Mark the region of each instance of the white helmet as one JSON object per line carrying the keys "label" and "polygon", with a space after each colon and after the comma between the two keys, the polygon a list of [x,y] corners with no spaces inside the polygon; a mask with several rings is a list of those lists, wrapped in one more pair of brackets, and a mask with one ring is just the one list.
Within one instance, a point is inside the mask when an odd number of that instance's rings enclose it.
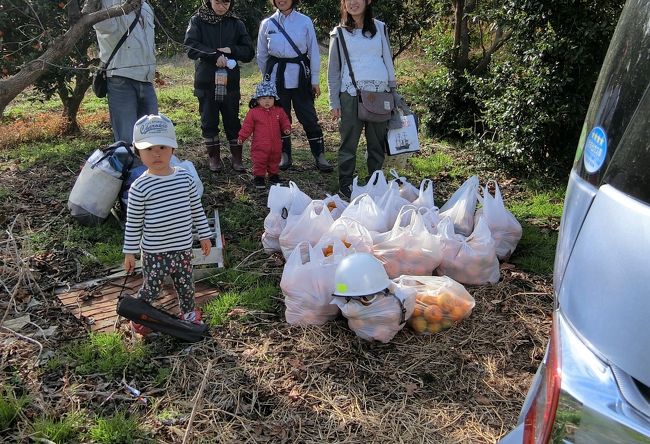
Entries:
{"label": "white helmet", "polygon": [[381,262],[372,255],[368,253],[354,253],[344,258],[337,267],[335,274],[335,289],[333,295],[341,297],[358,297],[369,296],[385,290],[389,285],[390,280]]}

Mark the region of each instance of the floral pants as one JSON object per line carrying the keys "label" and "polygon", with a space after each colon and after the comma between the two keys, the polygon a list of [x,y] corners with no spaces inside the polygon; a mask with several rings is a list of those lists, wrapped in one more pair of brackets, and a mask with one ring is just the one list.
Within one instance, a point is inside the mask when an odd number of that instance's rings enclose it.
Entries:
{"label": "floral pants", "polygon": [[191,249],[190,250],[178,251],[155,253],[150,253],[142,252],[142,260],[143,284],[139,292],[139,298],[140,298],[150,303],[160,295],[165,276],[170,275],[179,300],[179,305],[182,313],[186,313],[193,310],[195,304],[194,300],[195,290],[193,278],[192,253]]}

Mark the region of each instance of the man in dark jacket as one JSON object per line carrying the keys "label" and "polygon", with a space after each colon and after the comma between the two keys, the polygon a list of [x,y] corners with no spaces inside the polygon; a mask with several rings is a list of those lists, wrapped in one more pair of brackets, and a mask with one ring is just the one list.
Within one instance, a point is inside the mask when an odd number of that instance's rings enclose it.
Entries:
{"label": "man in dark jacket", "polygon": [[[203,0],[204,2],[190,21],[184,40],[189,58],[195,60],[194,94],[198,99],[202,133],[208,154],[210,171],[221,172],[224,167],[220,156],[219,129],[219,116],[221,116],[232,156],[231,160],[232,168],[238,172],[245,172],[242,160],[242,146],[237,143],[237,138],[241,125],[239,118],[240,86],[240,69],[235,61],[250,62],[254,56],[254,48],[252,40],[241,20],[232,15],[232,9],[234,2],[218,0]],[[223,91],[223,82],[215,88],[218,74],[223,73],[224,69],[227,74],[227,82]]]}

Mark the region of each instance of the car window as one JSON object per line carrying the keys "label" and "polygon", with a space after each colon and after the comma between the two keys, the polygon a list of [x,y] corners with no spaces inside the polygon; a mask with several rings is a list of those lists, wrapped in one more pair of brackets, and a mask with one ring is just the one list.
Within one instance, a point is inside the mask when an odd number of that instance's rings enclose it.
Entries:
{"label": "car window", "polygon": [[621,16],[617,30],[613,37],[596,86],[585,122],[574,166],[580,176],[596,186],[609,182],[618,189],[646,202],[650,202],[650,176],[650,157],[648,153],[650,145],[650,133],[647,126],[650,121],[650,105],[647,91],[650,78],[650,2],[643,0],[632,0]]}

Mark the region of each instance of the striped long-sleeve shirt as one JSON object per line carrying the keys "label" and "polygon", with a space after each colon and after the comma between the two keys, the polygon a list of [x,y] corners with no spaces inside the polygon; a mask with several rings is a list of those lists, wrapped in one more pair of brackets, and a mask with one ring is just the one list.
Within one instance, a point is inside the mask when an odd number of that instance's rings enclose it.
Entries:
{"label": "striped long-sleeve shirt", "polygon": [[158,176],[145,173],[135,180],[129,190],[127,217],[123,252],[133,254],[143,251],[149,253],[186,250],[192,248],[192,225],[196,226],[200,239],[210,238],[212,234],[192,177],[186,170],[176,167],[170,176]]}

